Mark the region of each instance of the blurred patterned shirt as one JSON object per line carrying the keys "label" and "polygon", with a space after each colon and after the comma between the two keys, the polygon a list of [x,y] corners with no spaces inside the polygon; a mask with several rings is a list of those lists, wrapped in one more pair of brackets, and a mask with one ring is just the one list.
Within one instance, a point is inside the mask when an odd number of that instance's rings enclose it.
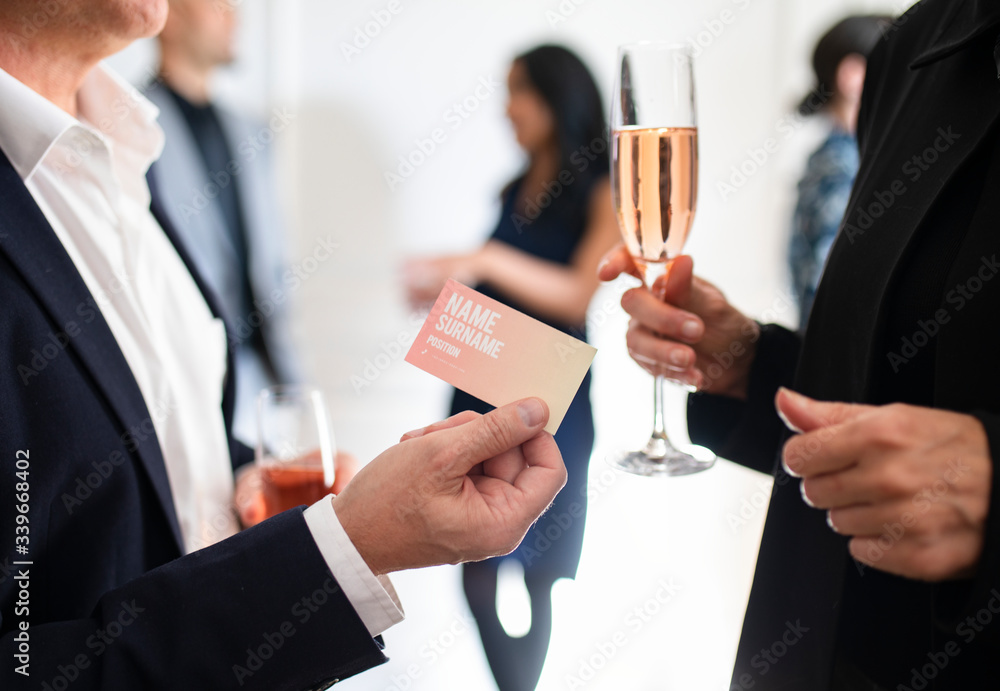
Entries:
{"label": "blurred patterned shirt", "polygon": [[855,136],[835,129],[810,157],[804,174],[798,185],[798,198],[794,214],[789,250],[789,261],[793,288],[799,304],[800,330],[804,330],[826,259],[842,220],[859,165],[859,156]]}

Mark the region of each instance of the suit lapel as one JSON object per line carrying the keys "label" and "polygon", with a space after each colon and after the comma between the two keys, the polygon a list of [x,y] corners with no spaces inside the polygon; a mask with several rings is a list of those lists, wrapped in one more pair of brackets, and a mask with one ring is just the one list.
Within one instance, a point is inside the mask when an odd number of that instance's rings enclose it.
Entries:
{"label": "suit lapel", "polygon": [[[92,295],[60,241],[5,155],[0,150],[0,248],[35,293],[39,303],[56,326],[79,321],[78,306],[95,304]],[[83,332],[69,344],[106,398],[125,435],[130,431],[138,432],[151,418],[137,383],[109,327],[98,310],[94,310],[96,315]],[[149,478],[170,526],[173,537],[181,554],[185,551],[162,454],[156,434],[132,434],[136,452]]]}
{"label": "suit lapel", "polygon": [[[806,393],[829,400],[864,401],[870,393],[872,366],[881,353],[880,323],[885,323],[885,299],[894,274],[917,229],[950,180],[981,143],[1000,113],[1000,90],[990,55],[967,49],[922,68],[901,80],[901,93],[891,114],[875,125],[875,144],[866,152],[845,219],[828,261],[839,269],[826,275],[818,290],[813,315],[820,318],[810,320],[799,371],[811,373],[800,382]],[[840,353],[834,363],[826,362],[831,351]],[[938,103],[928,97],[928,91],[939,94]],[[849,363],[849,370],[836,366]],[[955,99],[963,104],[954,108]]]}

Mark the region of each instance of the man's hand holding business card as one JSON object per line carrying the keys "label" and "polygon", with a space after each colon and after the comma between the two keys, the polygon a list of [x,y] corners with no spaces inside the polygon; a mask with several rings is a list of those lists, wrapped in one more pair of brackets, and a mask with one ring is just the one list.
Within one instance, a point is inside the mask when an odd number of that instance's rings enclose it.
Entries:
{"label": "man's hand holding business card", "polygon": [[424,429],[410,432],[359,473],[333,501],[338,520],[375,575],[438,564],[474,561],[511,552],[566,482],[566,470],[553,437],[544,430],[550,415],[543,401],[533,398],[506,405],[486,415],[464,413]]}

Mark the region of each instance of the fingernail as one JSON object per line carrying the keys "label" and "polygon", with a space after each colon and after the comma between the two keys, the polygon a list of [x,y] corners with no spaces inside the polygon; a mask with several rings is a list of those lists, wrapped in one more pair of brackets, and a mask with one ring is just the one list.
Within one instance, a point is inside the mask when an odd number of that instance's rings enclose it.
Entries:
{"label": "fingernail", "polygon": [[782,466],[785,472],[790,476],[794,478],[800,478],[801,476],[788,465],[787,460],[786,462],[783,458],[782,462]]}
{"label": "fingernail", "polygon": [[779,417],[786,426],[792,431],[800,435],[803,431],[792,423],[780,409],[777,409],[777,413]]}
{"label": "fingernail", "polygon": [[[802,429],[792,423],[780,408],[777,403],[777,397],[776,395],[775,408],[777,414],[784,424],[792,431],[798,434],[804,433]],[[778,397],[783,393],[791,398],[796,403],[803,398],[801,395],[783,386],[778,388]]]}
{"label": "fingernail", "polygon": [[831,512],[827,511],[826,521],[828,525],[833,531],[838,533],[840,532],[834,524],[832,518]]}
{"label": "fingernail", "polygon": [[690,362],[690,355],[687,351],[676,349],[671,352],[669,358],[671,363],[679,367],[687,367]]}
{"label": "fingernail", "polygon": [[426,428],[420,428],[415,430],[410,431],[402,435],[401,440],[402,441],[412,438],[422,437],[425,433]]}
{"label": "fingernail", "polygon": [[518,403],[518,411],[525,425],[529,427],[534,427],[540,425],[544,418],[544,408],[539,400],[532,398]]}
{"label": "fingernail", "polygon": [[599,264],[597,270],[598,274],[600,274],[603,270],[609,263],[609,260],[606,258],[602,258],[602,259]]}
{"label": "fingernail", "polygon": [[803,500],[810,508],[815,506],[809,498],[806,493],[804,482],[800,483],[800,493]]}
{"label": "fingernail", "polygon": [[693,320],[689,320],[682,323],[681,332],[682,336],[688,339],[693,339],[699,337],[701,334],[701,326],[698,321]]}
{"label": "fingernail", "polygon": [[788,396],[796,403],[800,403],[804,402],[808,400],[805,396],[793,390],[783,386],[779,388],[779,392],[784,392]]}

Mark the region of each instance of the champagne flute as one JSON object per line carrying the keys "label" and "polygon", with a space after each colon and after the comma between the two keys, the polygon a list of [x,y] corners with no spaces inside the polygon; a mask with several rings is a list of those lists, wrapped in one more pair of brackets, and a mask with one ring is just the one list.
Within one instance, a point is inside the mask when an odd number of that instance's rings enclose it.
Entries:
{"label": "champagne flute", "polygon": [[[669,271],[670,262],[680,254],[690,230],[696,206],[698,161],[697,132],[692,55],[689,46],[654,43],[641,43],[619,47],[616,82],[612,105],[611,176],[614,203],[621,233],[647,288],[652,290],[655,282]],[[607,459],[615,467],[634,474],[648,476],[675,476],[696,473],[711,467],[715,461],[715,455],[702,447],[690,447],[683,451],[675,448],[668,438],[664,421],[663,376],[656,376],[654,387],[654,429],[648,444],[642,450],[616,453]]]}
{"label": "champagne flute", "polygon": [[318,389],[304,386],[274,386],[262,390],[258,397],[258,435],[255,458],[260,474],[267,517],[304,504],[310,505],[330,493],[335,480],[335,453],[322,394]]}

